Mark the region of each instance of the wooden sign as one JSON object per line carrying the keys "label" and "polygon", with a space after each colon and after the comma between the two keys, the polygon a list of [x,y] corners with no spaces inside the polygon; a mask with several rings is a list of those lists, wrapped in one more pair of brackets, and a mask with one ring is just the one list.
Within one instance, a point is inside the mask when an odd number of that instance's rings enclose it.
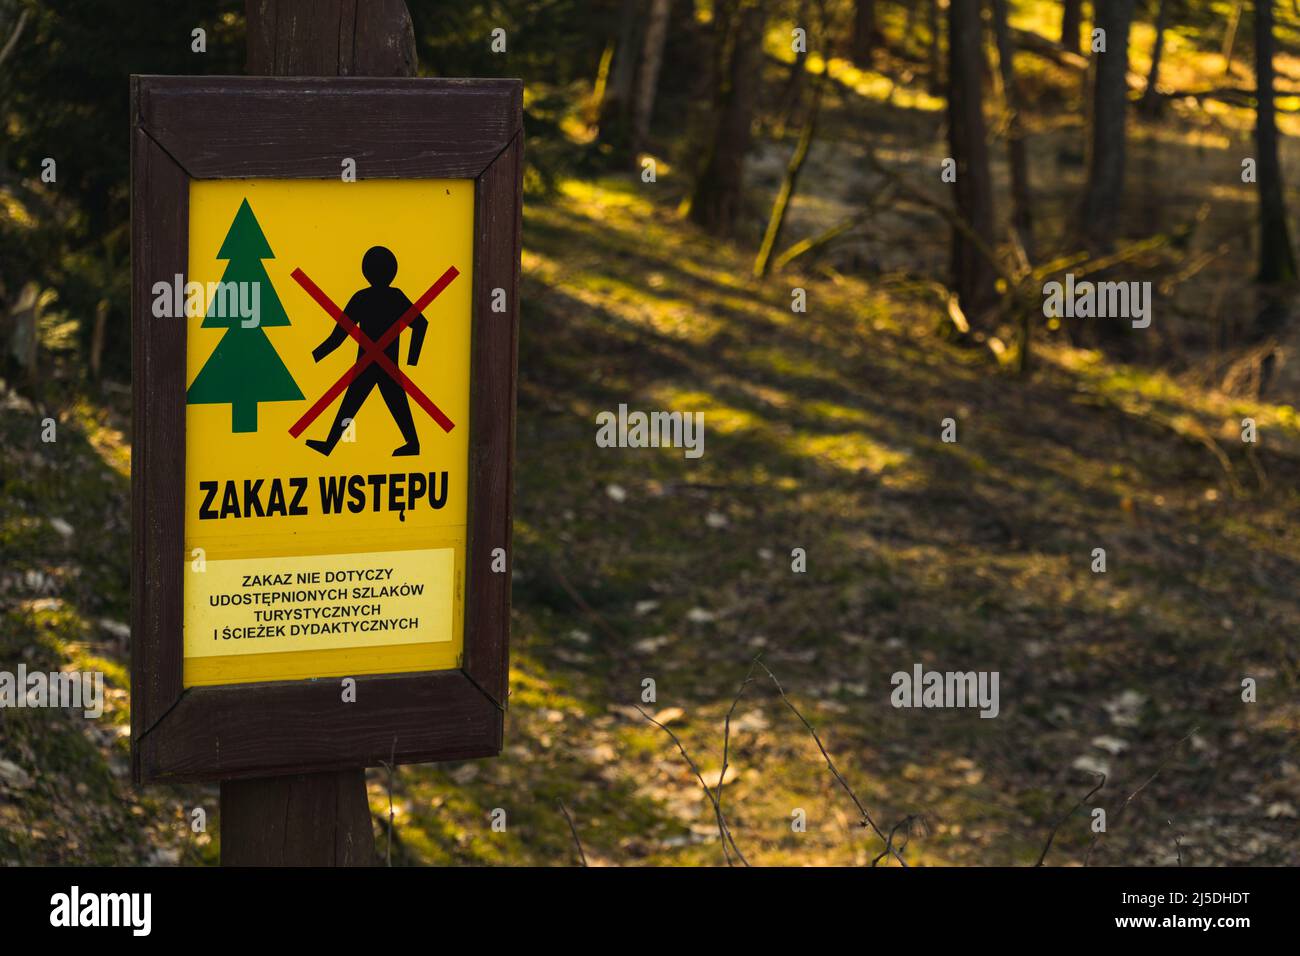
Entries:
{"label": "wooden sign", "polygon": [[132,741],[136,780],[237,778],[490,755],[500,751],[506,690],[522,147],[520,82],[497,80],[134,77],[133,82],[134,615]]}

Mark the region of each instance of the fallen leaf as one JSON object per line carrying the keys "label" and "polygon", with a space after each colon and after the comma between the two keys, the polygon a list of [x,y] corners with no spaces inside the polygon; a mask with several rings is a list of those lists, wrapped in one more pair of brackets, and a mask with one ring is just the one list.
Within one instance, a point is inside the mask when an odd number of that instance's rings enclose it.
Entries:
{"label": "fallen leaf", "polygon": [[677,707],[669,707],[655,714],[655,720],[662,724],[666,725],[683,717],[685,713],[684,709]]}

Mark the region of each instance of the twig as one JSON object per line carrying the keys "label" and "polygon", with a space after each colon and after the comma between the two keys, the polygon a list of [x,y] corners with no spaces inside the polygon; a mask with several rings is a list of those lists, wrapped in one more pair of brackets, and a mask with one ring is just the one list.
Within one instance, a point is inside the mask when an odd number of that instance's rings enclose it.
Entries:
{"label": "twig", "polygon": [[893,182],[886,182],[882,188],[876,191],[861,212],[842,221],[817,235],[800,240],[790,246],[774,259],[772,266],[772,271],[779,271],[796,258],[823,246],[870,219],[876,206],[896,190],[897,184]]}
{"label": "twig", "polygon": [[838,770],[814,728],[789,698],[777,678],[762,661],[755,661],[765,671],[776,687],[782,699],[810,733],[816,743],[833,775],[856,806],[866,826],[871,828],[904,867],[908,866],[897,850],[893,850],[889,840],[876,824],[856,794]]}
{"label": "twig", "polygon": [[588,865],[583,847],[572,819],[565,805],[561,799],[557,797],[556,801],[567,822],[577,849],[582,867],[587,867]]}
{"label": "twig", "polygon": [[1106,780],[1106,774],[1102,773],[1098,774],[1094,773],[1095,776],[1100,776],[1100,781],[1071,808],[1069,812],[1060,818],[1051,830],[1035,867],[1041,867],[1052,845],[1054,839],[1061,826],[1083,805],[1105,786]]}
{"label": "twig", "polygon": [[[1111,822],[1112,824],[1118,821],[1131,802],[1152,782],[1172,759],[1177,748],[1196,733],[1200,727],[1193,727],[1190,731],[1172,745],[1164,760],[1160,763],[1152,774],[1126,798]],[[1098,833],[1094,837],[1085,856],[1085,867],[1089,864],[1092,854],[1102,834]]]}
{"label": "twig", "polygon": [[1186,415],[1181,424],[1178,419],[1167,416],[1151,407],[1134,407],[1100,392],[1083,391],[1084,399],[1088,404],[1104,407],[1113,408],[1123,414],[1167,429],[1179,438],[1190,443],[1201,445],[1209,451],[1223,472],[1234,495],[1244,494],[1244,488],[1227,453],[1208,429],[1198,420]]}
{"label": "twig", "polygon": [[893,842],[895,834],[900,827],[906,827],[905,833],[906,838],[899,848],[899,852],[905,849],[910,839],[912,822],[918,818],[910,814],[891,828],[885,848],[871,862],[871,867],[876,867],[880,861],[893,851]]}
{"label": "twig", "polygon": [[24,8],[19,15],[13,30],[4,46],[0,51],[0,64],[3,64],[12,52],[16,45],[19,38],[30,15],[30,9]]}
{"label": "twig", "polygon": [[[724,721],[724,737],[721,769],[719,775],[717,787],[717,803],[720,813],[723,800],[723,789],[725,785],[725,777],[729,764],[729,745],[731,720],[738,705],[748,686],[753,680],[753,673],[759,662],[761,655],[754,657],[745,679],[740,686]],[[724,853],[726,853],[726,846],[724,842]]]}
{"label": "twig", "polygon": [[731,847],[744,865],[748,867],[750,865],[736,844],[731,834],[717,798],[713,791],[707,784],[697,766],[676,735],[665,725],[648,714],[638,705],[633,706],[651,723],[665,731],[672,740],[696,776],[700,784],[713,806],[727,862],[731,865],[730,857],[726,852],[726,845],[729,840]]}
{"label": "twig", "polygon": [[752,275],[759,279],[766,277],[775,245],[779,238],[787,213],[795,195],[798,181],[816,133],[817,124],[826,85],[826,75],[827,71],[823,70],[814,81],[812,100],[795,148],[776,196],[760,248],[753,264]]}
{"label": "twig", "polygon": [[395,735],[389,762],[383,764],[388,772],[388,789],[389,811],[387,833],[386,866],[391,868],[391,860],[392,840],[394,825],[393,780],[395,757],[395,751],[397,740]]}

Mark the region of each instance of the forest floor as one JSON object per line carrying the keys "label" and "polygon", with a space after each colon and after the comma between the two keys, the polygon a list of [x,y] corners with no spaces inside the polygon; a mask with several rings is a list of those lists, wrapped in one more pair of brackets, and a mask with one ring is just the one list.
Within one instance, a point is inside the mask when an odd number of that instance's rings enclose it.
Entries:
{"label": "forest floor", "polygon": [[[1244,238],[1158,299],[1154,334],[1120,360],[1057,336],[1036,342],[1031,371],[1017,377],[989,350],[952,345],[931,276],[943,276],[948,228],[930,213],[893,204],[834,250],[760,283],[750,279],[751,247],[711,240],[674,215],[680,176],[649,184],[624,176],[564,179],[552,197],[526,205],[517,459],[511,693],[503,755],[493,760],[370,772],[378,846],[397,864],[573,864],[578,859],[561,800],[593,865],[726,863],[712,806],[671,738],[637,711],[639,704],[675,733],[711,784],[722,770],[723,722],[733,707],[723,808],[737,846],[752,865],[869,864],[883,851],[802,722],[753,659],[760,654],[867,811],[911,865],[1034,864],[1054,826],[1105,776],[1105,786],[1059,827],[1047,864],[1293,864],[1300,863],[1300,659],[1296,514],[1300,435],[1294,395],[1221,390],[1205,371],[1208,350],[1178,355],[1178,344],[1234,321],[1250,254]],[[112,691],[104,719],[84,722],[57,711],[0,710],[0,862],[213,863],[218,845],[214,786],[131,788],[128,770],[129,399],[118,390],[92,400],[73,389],[41,406],[11,393],[0,417],[1,661],[105,671]],[[853,158],[868,145],[919,177],[943,155],[939,113],[855,93],[841,84],[787,232],[788,241],[830,226],[877,186]],[[1146,266],[1158,280],[1224,243],[1250,211],[1247,187],[1222,190],[1143,162],[1155,143],[1209,169],[1237,169],[1232,126],[1200,131],[1176,118],[1137,133],[1133,192],[1178,221],[1181,192],[1217,205],[1191,250]],[[894,709],[889,676],[919,663],[930,669],[999,671],[1001,712]],[[597,449],[595,415],[619,407],[705,412],[705,451]],[[1068,133],[1037,137],[1044,220],[1059,219],[1081,176]],[[761,214],[790,143],[761,150],[751,184]],[[61,423],[56,445],[40,443],[40,420],[52,411]],[[1251,416],[1261,429],[1257,447],[1240,442],[1240,420]],[[1092,807],[1107,808],[1108,832],[1092,833]],[[193,808],[207,809],[208,833],[191,832]],[[807,313],[790,310],[793,287],[806,289]],[[957,442],[940,441],[942,419],[957,421]],[[1242,702],[1242,679],[1257,681],[1258,702]],[[1106,573],[1093,573],[1093,548],[1106,549]],[[494,808],[507,811],[505,832],[489,827]],[[792,571],[794,548],[806,550],[807,571]],[[647,677],[658,700],[641,703]]]}

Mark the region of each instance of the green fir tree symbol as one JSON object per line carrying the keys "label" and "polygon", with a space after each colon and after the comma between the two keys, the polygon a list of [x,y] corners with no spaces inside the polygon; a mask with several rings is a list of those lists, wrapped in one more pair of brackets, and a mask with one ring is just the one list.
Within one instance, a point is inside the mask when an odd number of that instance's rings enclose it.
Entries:
{"label": "green fir tree symbol", "polygon": [[219,294],[213,297],[201,328],[226,328],[226,332],[187,391],[189,404],[231,404],[233,433],[256,432],[259,402],[302,400],[303,395],[264,331],[267,327],[289,326],[290,322],[261,261],[275,257],[245,197],[216,256],[228,262],[221,282],[238,284],[245,301],[252,301],[250,289],[257,288],[260,298],[259,322],[246,326],[237,309],[226,309],[227,297]]}

